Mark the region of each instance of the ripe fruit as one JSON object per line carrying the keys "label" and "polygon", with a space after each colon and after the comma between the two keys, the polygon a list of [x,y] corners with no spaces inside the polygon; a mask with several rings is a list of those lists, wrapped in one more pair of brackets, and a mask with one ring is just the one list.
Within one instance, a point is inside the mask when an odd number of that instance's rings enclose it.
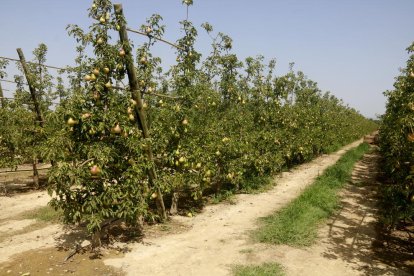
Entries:
{"label": "ripe fruit", "polygon": [[128,107],[127,112],[129,114],[133,114],[133,109],[130,107]]}
{"label": "ripe fruit", "polygon": [[107,75],[110,71],[111,70],[107,67],[106,66],[103,70]]}
{"label": "ripe fruit", "polygon": [[97,8],[96,4],[92,4],[92,9],[96,9]]}
{"label": "ripe fruit", "polygon": [[124,54],[126,54],[124,49],[122,49],[119,51],[119,55],[122,57],[126,55]]}
{"label": "ripe fruit", "polygon": [[145,30],[146,33],[149,34],[152,32],[152,28],[149,26],[147,26]]}
{"label": "ripe fruit", "polygon": [[142,86],[145,86],[145,80],[140,80],[139,84]]}
{"label": "ripe fruit", "polygon": [[179,112],[181,109],[180,105],[175,105],[174,107],[174,111]]}
{"label": "ripe fruit", "polygon": [[96,79],[96,75],[92,73],[90,76],[90,80],[93,81],[97,80]]}
{"label": "ripe fruit", "polygon": [[100,71],[98,71],[100,70],[96,68],[91,72],[95,75],[98,75]]}
{"label": "ripe fruit", "polygon": [[71,117],[67,120],[67,124],[70,126],[73,126],[77,124],[78,122],[79,121],[75,120]]}
{"label": "ripe fruit", "polygon": [[147,60],[146,57],[141,57],[140,62],[142,64],[146,65],[147,64]]}
{"label": "ripe fruit", "polygon": [[101,173],[101,169],[96,165],[94,165],[90,168],[90,172],[92,176],[96,176],[100,174]]}
{"label": "ripe fruit", "polygon": [[152,199],[156,199],[157,197],[157,193],[153,192],[155,193],[152,193],[151,197]]}
{"label": "ripe fruit", "polygon": [[106,20],[102,15],[102,17],[100,17],[99,21],[101,22],[99,23],[103,23],[102,24],[106,22]]}
{"label": "ripe fruit", "polygon": [[122,131],[121,126],[120,128],[119,124],[117,124],[111,129],[111,133],[116,134],[120,134]]}
{"label": "ripe fruit", "polygon": [[81,115],[82,120],[83,119],[86,119],[92,116],[91,115],[90,113],[85,113]]}
{"label": "ripe fruit", "polygon": [[142,106],[144,110],[145,109],[148,107],[148,106],[146,102],[143,102]]}
{"label": "ripe fruit", "polygon": [[134,106],[136,106],[137,102],[135,100],[131,99],[130,100],[131,104]]}
{"label": "ripe fruit", "polygon": [[188,120],[186,119],[185,118],[182,122],[183,125],[188,125]]}
{"label": "ripe fruit", "polygon": [[180,163],[184,163],[186,160],[186,158],[184,157],[180,157],[179,160]]}
{"label": "ripe fruit", "polygon": [[130,121],[134,121],[135,120],[135,116],[133,114],[129,114],[129,116],[128,117]]}
{"label": "ripe fruit", "polygon": [[99,100],[100,98],[100,93],[98,91],[94,91],[93,94],[93,99],[95,100]]}
{"label": "ripe fruit", "polygon": [[232,180],[234,177],[234,173],[228,173],[227,175],[227,179],[230,180]]}
{"label": "ripe fruit", "polygon": [[116,28],[119,32],[120,28],[120,25],[117,24],[116,27]]}
{"label": "ripe fruit", "polygon": [[202,165],[201,163],[197,163],[196,166],[197,169],[200,169]]}
{"label": "ripe fruit", "polygon": [[105,85],[106,88],[110,89],[112,86],[112,85],[110,81],[108,81]]}
{"label": "ripe fruit", "polygon": [[84,78],[85,81],[90,81],[91,80],[91,76],[90,75],[86,75]]}
{"label": "ripe fruit", "polygon": [[102,38],[100,38],[95,42],[99,45],[103,44],[103,42],[104,42]]}
{"label": "ripe fruit", "polygon": [[412,70],[410,73],[410,76],[414,78],[414,72]]}
{"label": "ripe fruit", "polygon": [[215,155],[216,154],[218,156],[222,155],[221,154],[220,151],[216,151]]}
{"label": "ripe fruit", "polygon": [[228,142],[230,139],[231,138],[225,137],[222,139],[222,142]]}
{"label": "ripe fruit", "polygon": [[151,87],[152,86],[148,87],[147,92],[150,93],[151,93],[155,90]]}
{"label": "ripe fruit", "polygon": [[411,142],[414,142],[414,133],[409,133],[407,137],[407,140]]}

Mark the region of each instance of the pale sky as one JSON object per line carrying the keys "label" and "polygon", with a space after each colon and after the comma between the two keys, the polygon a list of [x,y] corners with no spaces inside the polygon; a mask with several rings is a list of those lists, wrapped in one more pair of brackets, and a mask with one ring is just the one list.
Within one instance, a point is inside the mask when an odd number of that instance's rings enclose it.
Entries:
{"label": "pale sky", "polygon": [[[406,49],[414,39],[414,0],[258,0],[254,1],[240,0],[194,0],[194,5],[190,7],[190,18],[198,28],[205,21],[212,24],[216,32],[223,32],[233,38],[233,50],[242,61],[249,56],[263,55],[266,59],[277,58],[277,75],[283,74],[287,71],[289,62],[295,62],[295,70],[301,70],[312,80],[318,82],[320,88],[333,94],[368,117],[372,117],[385,111],[385,99],[382,94],[386,89],[391,89],[395,78],[399,73],[399,68],[404,67],[408,56]],[[31,51],[41,43],[45,43],[49,48],[47,64],[58,66],[72,65],[75,54],[75,41],[67,35],[65,28],[69,24],[77,24],[86,28],[93,21],[87,17],[87,9],[93,2],[88,0],[0,0],[0,56],[17,58],[16,48],[23,48],[27,59],[31,59]],[[163,16],[166,27],[165,39],[174,41],[181,36],[178,21],[185,19],[186,9],[181,4],[181,0],[119,0],[123,5],[128,24],[132,28],[137,28],[155,12]],[[162,58],[166,67],[175,61],[174,49],[166,45],[158,44],[153,51]],[[210,39],[200,27],[197,49],[206,57],[210,50]],[[136,44],[143,42],[145,38],[131,35]],[[3,88],[12,89],[14,85],[2,83]],[[14,73],[14,65],[9,70],[11,80]]]}

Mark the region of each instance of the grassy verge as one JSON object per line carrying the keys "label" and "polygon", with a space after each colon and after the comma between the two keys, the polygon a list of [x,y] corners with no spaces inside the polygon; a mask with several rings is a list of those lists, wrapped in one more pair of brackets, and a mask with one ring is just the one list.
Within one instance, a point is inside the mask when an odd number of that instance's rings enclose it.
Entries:
{"label": "grassy verge", "polygon": [[337,163],[325,170],[323,174],[316,179],[314,183],[310,186],[297,198],[285,207],[270,216],[263,218],[263,222],[259,229],[253,232],[253,237],[256,241],[274,244],[286,244],[296,246],[307,246],[313,243],[317,236],[317,229],[319,224],[330,216],[338,207],[339,201],[337,192],[350,178],[355,162],[359,160],[370,147],[364,143],[344,154]]}
{"label": "grassy verge", "polygon": [[254,266],[255,265],[249,266],[235,266],[233,270],[233,274],[236,276],[281,276],[285,275],[282,268],[279,264],[271,263],[265,263],[265,264]]}
{"label": "grassy verge", "polygon": [[35,209],[24,212],[21,216],[25,219],[35,219],[42,222],[58,223],[60,220],[62,213],[59,211],[55,211],[52,207],[48,206],[43,206],[45,207],[40,207]]}

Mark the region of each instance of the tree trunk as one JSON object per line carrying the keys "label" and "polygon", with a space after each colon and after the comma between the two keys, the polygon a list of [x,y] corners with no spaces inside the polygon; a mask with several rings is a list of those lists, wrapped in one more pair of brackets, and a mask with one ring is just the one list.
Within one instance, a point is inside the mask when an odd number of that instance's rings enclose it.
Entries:
{"label": "tree trunk", "polygon": [[5,106],[5,101],[3,91],[1,84],[0,82],[0,98],[1,108],[4,108]]}
{"label": "tree trunk", "polygon": [[39,181],[39,174],[37,168],[37,158],[35,158],[37,157],[33,158],[33,164],[32,162],[33,168],[33,183],[36,189],[39,189],[40,188]]}
{"label": "tree trunk", "polygon": [[176,215],[178,212],[178,206],[179,194],[178,192],[174,192],[172,197],[172,201],[170,209],[170,214],[172,215]]}

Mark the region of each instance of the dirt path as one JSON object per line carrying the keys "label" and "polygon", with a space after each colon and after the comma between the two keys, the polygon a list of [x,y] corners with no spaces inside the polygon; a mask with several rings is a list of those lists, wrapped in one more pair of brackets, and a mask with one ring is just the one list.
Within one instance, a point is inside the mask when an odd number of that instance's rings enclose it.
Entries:
{"label": "dirt path", "polygon": [[[236,199],[237,203],[233,205],[220,204],[206,207],[203,213],[193,218],[185,218],[177,217],[173,219],[179,219],[192,226],[190,230],[180,234],[151,239],[145,239],[145,243],[132,245],[131,251],[122,258],[104,260],[104,263],[120,268],[129,275],[228,275],[230,266],[237,263],[242,263],[255,261],[260,262],[262,257],[244,253],[250,251],[254,246],[249,242],[248,231],[256,228],[257,218],[267,215],[285,205],[293,199],[325,169],[336,162],[346,150],[359,145],[362,141],[357,141],[334,154],[322,156],[287,173],[283,173],[281,178],[276,179],[277,185],[268,192],[256,195],[239,195]],[[298,265],[302,265],[303,259],[298,259]],[[318,263],[317,259],[306,261]],[[302,273],[296,274],[294,270],[292,275],[305,275]],[[265,259],[274,259],[269,254]]]}
{"label": "dirt path", "polygon": [[329,219],[325,226],[320,229],[318,242],[313,246],[303,249],[286,246],[275,246],[257,245],[253,246],[254,250],[240,259],[239,263],[250,263],[277,262],[284,266],[288,275],[307,275],[311,276],[330,275],[340,276],[351,275],[414,275],[414,257],[411,251],[411,259],[404,260],[402,252],[395,252],[394,256],[389,256],[393,253],[386,247],[385,242],[378,240],[378,226],[377,217],[376,198],[378,185],[377,181],[378,167],[378,157],[377,153],[365,154],[363,159],[357,163],[353,171],[352,180],[341,193],[341,209],[336,215]]}

